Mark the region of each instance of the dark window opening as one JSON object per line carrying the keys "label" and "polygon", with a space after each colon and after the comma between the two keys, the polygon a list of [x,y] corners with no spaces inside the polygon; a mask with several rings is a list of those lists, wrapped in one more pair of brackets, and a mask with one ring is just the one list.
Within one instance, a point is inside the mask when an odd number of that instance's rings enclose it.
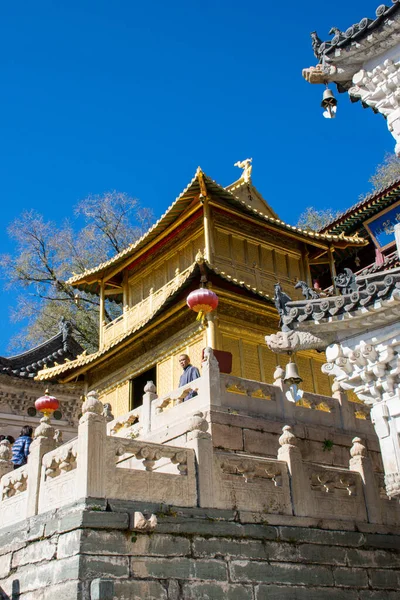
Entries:
{"label": "dark window opening", "polygon": [[143,401],[144,388],[148,381],[152,381],[157,386],[156,377],[156,365],[150,369],[142,373],[130,381],[130,410],[134,409],[142,405]]}

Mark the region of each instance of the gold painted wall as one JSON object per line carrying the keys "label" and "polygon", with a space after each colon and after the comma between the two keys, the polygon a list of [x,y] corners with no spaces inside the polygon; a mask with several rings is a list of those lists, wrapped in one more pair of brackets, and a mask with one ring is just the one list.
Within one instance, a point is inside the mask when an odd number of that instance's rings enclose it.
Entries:
{"label": "gold painted wall", "polygon": [[107,390],[107,392],[99,395],[99,399],[104,403],[111,403],[112,409],[114,416],[122,415],[130,411],[130,384],[129,379],[117,385],[112,388]]}
{"label": "gold painted wall", "polygon": [[[259,329],[255,326],[250,327],[243,323],[242,327],[220,319],[220,337],[222,349],[231,352],[233,356],[233,363],[232,374],[246,379],[259,380],[269,383],[274,383],[273,374],[278,364],[284,368],[289,360],[287,355],[278,355],[270,351],[265,344],[265,335],[272,333],[274,329]],[[324,356],[312,351],[296,353],[296,360],[303,382],[301,386],[303,390],[329,396],[331,395],[331,388],[329,378],[321,372],[321,366],[325,362]]]}
{"label": "gold painted wall", "polygon": [[254,238],[238,232],[229,232],[216,226],[214,230],[215,246],[215,253],[213,261],[220,269],[258,289],[273,295],[274,291],[274,285],[278,279],[289,292],[293,299],[300,297],[299,293],[293,289],[291,283],[297,279],[305,279],[301,253],[299,246],[283,236],[279,240],[259,241]]}
{"label": "gold painted wall", "polygon": [[169,251],[167,250],[157,259],[152,263],[143,268],[138,267],[138,272],[133,274],[128,280],[129,290],[129,306],[131,307],[148,297],[151,287],[154,293],[175,277],[177,268],[181,272],[190,266],[195,260],[196,255],[199,250],[204,251],[204,233],[197,231],[192,238],[186,239]]}

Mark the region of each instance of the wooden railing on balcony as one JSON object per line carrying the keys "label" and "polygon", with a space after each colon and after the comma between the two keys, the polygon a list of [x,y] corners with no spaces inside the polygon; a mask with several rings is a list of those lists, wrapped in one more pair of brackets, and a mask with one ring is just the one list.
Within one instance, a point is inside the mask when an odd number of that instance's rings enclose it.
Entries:
{"label": "wooden railing on balcony", "polygon": [[122,315],[103,326],[103,347],[108,345],[118,338],[123,336],[127,332],[139,327],[142,324],[148,320],[150,316],[156,312],[170,295],[177,291],[193,269],[192,265],[178,274],[164,286],[154,292],[152,287],[150,290],[149,296],[134,306],[124,311]]}

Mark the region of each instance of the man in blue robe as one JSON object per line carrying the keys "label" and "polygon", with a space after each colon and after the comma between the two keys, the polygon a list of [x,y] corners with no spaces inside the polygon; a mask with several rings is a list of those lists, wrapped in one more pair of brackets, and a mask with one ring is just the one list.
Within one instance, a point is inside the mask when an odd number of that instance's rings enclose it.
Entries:
{"label": "man in blue robe", "polygon": [[[182,374],[179,381],[179,388],[190,382],[200,377],[200,373],[197,367],[192,366],[190,363],[190,359],[188,355],[184,354],[179,356],[178,361],[183,370]],[[185,397],[183,401],[189,400],[191,398],[197,395],[197,392],[191,390]]]}

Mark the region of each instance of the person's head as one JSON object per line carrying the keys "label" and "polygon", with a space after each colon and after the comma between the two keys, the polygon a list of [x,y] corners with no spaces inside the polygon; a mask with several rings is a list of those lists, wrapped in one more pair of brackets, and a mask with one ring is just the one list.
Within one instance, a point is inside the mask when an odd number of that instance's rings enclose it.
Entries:
{"label": "person's head", "polygon": [[31,426],[23,426],[21,430],[21,436],[25,436],[32,437],[33,429]]}
{"label": "person's head", "polygon": [[181,354],[178,359],[180,365],[184,370],[190,363],[190,359],[188,355],[186,354]]}

